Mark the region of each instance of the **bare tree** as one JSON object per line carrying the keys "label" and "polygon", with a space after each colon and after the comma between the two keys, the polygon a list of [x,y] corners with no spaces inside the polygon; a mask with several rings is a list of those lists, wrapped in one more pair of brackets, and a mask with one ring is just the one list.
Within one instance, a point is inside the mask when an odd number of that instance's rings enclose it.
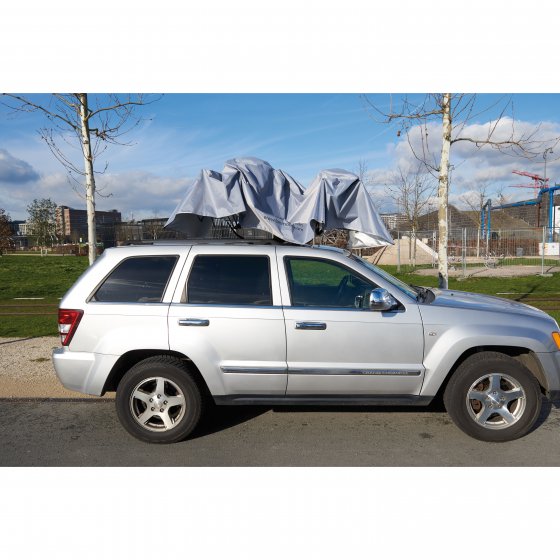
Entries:
{"label": "bare tree", "polygon": [[367,161],[363,159],[360,159],[357,164],[355,173],[358,177],[364,186],[368,186],[370,181]]}
{"label": "bare tree", "polygon": [[511,200],[511,192],[510,194],[506,194],[506,186],[502,185],[498,187],[497,188],[495,192],[498,205],[503,205],[509,203]]}
{"label": "bare tree", "polygon": [[163,230],[163,226],[162,219],[158,217],[156,212],[154,212],[151,218],[146,219],[142,220],[142,229],[144,234],[150,239],[157,240],[161,234]]}
{"label": "bare tree", "polygon": [[[96,187],[95,175],[104,172],[107,168],[107,163],[102,171],[95,168],[95,161],[109,144],[125,144],[121,138],[140,122],[135,115],[137,107],[151,103],[157,99],[148,102],[143,95],[122,95],[111,94],[96,96],[92,101],[86,93],[59,94],[51,94],[49,102],[45,104],[40,104],[27,97],[13,94],[2,94],[11,101],[3,104],[17,111],[42,113],[50,124],[39,131],[53,154],[64,166],[68,172],[70,179],[82,188],[85,181],[85,195],[88,224],[89,263],[93,263],[96,257],[96,231],[95,210],[96,194],[100,192]],[[82,165],[76,164],[68,151],[61,148],[62,143],[71,144],[77,141],[82,157]]]}
{"label": "bare tree", "polygon": [[472,186],[469,192],[460,196],[459,199],[463,204],[473,212],[473,220],[477,227],[477,234],[476,257],[480,257],[480,238],[482,223],[481,219],[482,215],[482,211],[489,197],[490,189],[488,182],[480,182]]}
{"label": "bare tree", "polygon": [[10,215],[5,212],[6,209],[0,208],[0,256],[2,256],[3,252],[11,248],[12,246],[12,231],[10,225],[11,220]]}
{"label": "bare tree", "polygon": [[413,168],[404,169],[400,166],[391,184],[387,185],[386,190],[388,197],[392,199],[397,206],[400,213],[404,215],[411,228],[411,233],[410,254],[412,266],[416,267],[416,235],[418,230],[419,218],[423,214],[429,209],[436,186],[432,176],[428,173],[422,165],[419,164]]}
{"label": "bare tree", "polygon": [[[532,158],[542,154],[546,141],[537,141],[535,137],[537,129],[528,134],[517,132],[514,119],[506,121],[504,117],[511,104],[507,102],[501,110],[498,117],[488,123],[484,132],[479,136],[470,136],[465,133],[465,127],[477,117],[491,108],[476,112],[476,95],[444,93],[440,94],[427,94],[420,103],[411,103],[406,96],[400,102],[399,109],[393,110],[392,101],[388,111],[382,110],[365,97],[366,104],[373,112],[376,118],[385,123],[396,123],[399,127],[396,135],[406,134],[413,155],[431,172],[438,177],[438,227],[439,231],[438,258],[439,288],[448,288],[448,261],[447,256],[448,234],[448,208],[449,174],[452,146],[458,142],[468,142],[480,149],[486,146],[512,155]],[[441,123],[441,132],[437,144],[438,155],[430,150],[429,125],[433,123]],[[412,130],[419,132],[419,143],[414,143],[411,137]],[[509,124],[508,133],[503,133],[503,124]],[[558,140],[553,138],[549,143],[555,145]]]}
{"label": "bare tree", "polygon": [[384,205],[384,201],[382,196],[372,188],[376,185],[381,185],[381,183],[376,182],[373,175],[370,171],[367,161],[363,159],[358,160],[358,161],[354,172],[358,177],[366,189],[375,206],[379,209]]}

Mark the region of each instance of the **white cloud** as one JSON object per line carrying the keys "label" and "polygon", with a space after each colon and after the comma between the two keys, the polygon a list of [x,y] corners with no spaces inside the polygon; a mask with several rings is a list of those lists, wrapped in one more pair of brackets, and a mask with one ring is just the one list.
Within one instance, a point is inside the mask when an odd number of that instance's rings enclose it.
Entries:
{"label": "white cloud", "polygon": [[98,197],[97,202],[98,207],[102,206],[107,209],[117,208],[123,215],[123,219],[128,219],[132,213],[135,219],[154,217],[168,217],[182,197],[187,187],[193,180],[188,178],[176,178],[159,176],[151,173],[139,171],[133,171],[124,173],[103,175],[99,178],[97,183],[103,195],[109,195],[108,198]]}
{"label": "white cloud", "polygon": [[[560,137],[560,122],[537,123],[525,121],[513,121],[509,118],[503,118],[494,128],[495,122],[490,121],[465,125],[461,130],[456,129],[454,134],[460,133],[460,137],[479,139],[487,138],[489,130],[494,129],[493,140],[504,141],[510,138],[513,129],[516,137],[530,138],[531,146],[537,153],[529,159],[516,154],[505,153],[489,146],[477,147],[473,142],[463,141],[453,143],[451,154],[451,178],[450,199],[467,191],[477,184],[484,182],[489,184],[489,195],[495,194],[497,188],[515,184],[531,184],[531,179],[514,175],[513,170],[523,170],[543,176],[544,172],[544,161],[542,155],[544,149]],[[409,138],[404,137],[394,146],[392,167],[416,165],[417,161],[413,151],[419,156],[425,157],[436,167],[439,163],[439,152],[441,148],[441,125],[433,121],[423,131],[418,125],[409,130]],[[551,185],[560,179],[560,145],[556,153],[549,154],[547,160],[547,173]],[[512,189],[511,200],[519,200],[533,197],[533,191],[529,189]],[[427,141],[422,142],[422,134]]]}
{"label": "white cloud", "polygon": [[[132,215],[137,219],[156,216],[167,217],[177,204],[190,181],[188,178],[171,178],[140,171],[132,171],[116,174],[99,175],[97,179],[98,194],[96,200],[96,209],[101,210],[118,209],[127,220]],[[24,185],[10,185],[0,182],[0,206],[10,213],[12,219],[27,219],[27,205],[35,198],[51,198],[56,204],[85,209],[85,200],[82,189],[76,187],[74,183],[69,181],[64,173],[52,173]]]}

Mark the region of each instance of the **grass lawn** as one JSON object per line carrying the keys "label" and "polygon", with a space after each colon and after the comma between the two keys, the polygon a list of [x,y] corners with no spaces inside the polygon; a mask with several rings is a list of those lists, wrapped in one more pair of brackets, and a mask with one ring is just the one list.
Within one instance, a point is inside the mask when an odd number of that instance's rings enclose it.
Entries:
{"label": "grass lawn", "polygon": [[[88,265],[87,257],[65,256],[67,257],[9,255],[0,257],[0,337],[23,337],[57,335],[57,307],[62,297]],[[472,278],[464,280],[450,279],[450,289],[470,291],[514,299],[545,310],[558,321],[560,317],[560,273],[549,277],[531,276],[511,278]],[[437,286],[437,278],[410,273],[396,274],[396,266],[384,266],[386,270],[407,283],[433,287]],[[14,299],[16,298],[44,298],[42,299]]]}
{"label": "grass lawn", "polygon": [[[463,279],[449,278],[449,289],[486,294],[516,300],[541,309],[548,313],[558,321],[560,321],[560,274],[554,274],[549,277],[537,276],[505,277],[480,277]],[[396,266],[384,266],[383,268],[406,283],[430,287],[437,287],[437,277],[421,275],[412,273],[396,273]]]}
{"label": "grass lawn", "polygon": [[[88,257],[19,255],[5,255],[0,258],[0,337],[23,337],[57,335],[57,308],[62,297],[88,265]],[[43,298],[41,299],[14,299],[16,298]]]}

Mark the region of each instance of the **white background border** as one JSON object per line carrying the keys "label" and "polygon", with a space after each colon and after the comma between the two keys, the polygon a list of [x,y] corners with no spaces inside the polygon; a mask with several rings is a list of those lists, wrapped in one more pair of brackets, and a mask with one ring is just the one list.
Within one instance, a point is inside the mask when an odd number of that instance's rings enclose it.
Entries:
{"label": "white background border", "polygon": [[[74,91],[233,92],[413,92],[452,90],[474,92],[558,92],[557,49],[557,20],[551,2],[489,1],[452,2],[435,0],[388,2],[349,0],[343,2],[291,0],[268,2],[252,0],[191,2],[125,3],[102,0],[82,6],[66,0],[37,4],[20,3],[2,7],[0,30],[3,90],[15,92]],[[557,527],[557,469],[346,468],[154,469],[17,469],[5,468],[0,471],[2,556],[24,558],[171,558],[174,552],[185,558],[395,558],[467,558],[502,555],[512,559],[553,553]],[[151,512],[150,487],[165,490],[160,511]],[[500,444],[488,444],[489,455],[500,455]]]}

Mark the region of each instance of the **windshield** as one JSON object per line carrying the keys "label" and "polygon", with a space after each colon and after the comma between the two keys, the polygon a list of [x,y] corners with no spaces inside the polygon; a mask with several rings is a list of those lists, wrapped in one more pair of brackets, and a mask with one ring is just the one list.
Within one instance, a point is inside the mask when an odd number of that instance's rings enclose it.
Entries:
{"label": "windshield", "polygon": [[382,269],[363,259],[353,254],[348,257],[358,262],[384,279],[392,285],[413,299],[418,299],[419,292],[409,285],[394,277]]}

